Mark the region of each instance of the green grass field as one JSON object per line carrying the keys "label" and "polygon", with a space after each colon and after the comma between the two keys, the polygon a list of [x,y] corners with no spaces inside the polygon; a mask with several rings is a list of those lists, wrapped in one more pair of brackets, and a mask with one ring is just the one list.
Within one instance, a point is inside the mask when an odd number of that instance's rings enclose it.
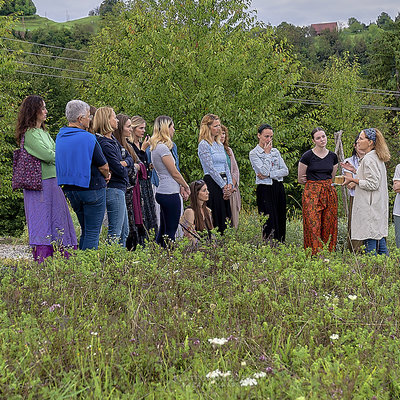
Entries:
{"label": "green grass field", "polygon": [[301,221],[291,221],[288,225],[287,245],[267,246],[261,240],[261,223],[255,214],[243,213],[238,231],[228,230],[224,237],[193,250],[186,241],[180,241],[174,249],[164,250],[151,242],[143,249],[130,253],[116,245],[102,244],[98,251],[75,252],[69,261],[57,256],[41,266],[31,262],[3,260],[0,270],[0,390],[3,398],[16,399],[248,399],[394,399],[400,397],[399,264],[400,252],[389,242],[391,255],[375,257],[351,254],[340,249],[334,253],[324,251],[313,258],[301,248]]}
{"label": "green grass field", "polygon": [[40,28],[53,27],[65,27],[70,28],[77,25],[91,24],[97,27],[99,22],[100,18],[99,16],[90,16],[83,18],[75,20],[65,22],[61,23],[55,22],[47,18],[36,15],[30,16],[20,17],[17,22],[15,26],[15,30],[20,31],[32,31]]}

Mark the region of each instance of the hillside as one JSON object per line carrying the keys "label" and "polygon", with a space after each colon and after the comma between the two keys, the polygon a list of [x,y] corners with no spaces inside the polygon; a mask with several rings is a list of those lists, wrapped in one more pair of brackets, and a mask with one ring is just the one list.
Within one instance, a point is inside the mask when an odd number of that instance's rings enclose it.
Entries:
{"label": "hillside", "polygon": [[78,19],[64,22],[61,23],[53,21],[45,17],[42,17],[38,15],[28,16],[20,17],[15,27],[15,31],[33,31],[40,28],[49,27],[61,27],[72,28],[73,26],[90,24],[94,25],[96,30],[99,23],[100,17],[98,16],[90,16],[83,18]]}

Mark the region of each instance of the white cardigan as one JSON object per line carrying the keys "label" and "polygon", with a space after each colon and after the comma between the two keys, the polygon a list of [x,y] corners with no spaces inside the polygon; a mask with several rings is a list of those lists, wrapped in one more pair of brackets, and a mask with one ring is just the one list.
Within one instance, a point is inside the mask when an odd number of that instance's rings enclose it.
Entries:
{"label": "white cardigan", "polygon": [[374,149],[366,154],[360,163],[356,176],[359,180],[359,184],[356,186],[352,213],[351,230],[351,239],[356,240],[374,239],[379,240],[388,235],[388,192],[386,168],[384,162],[379,159]]}

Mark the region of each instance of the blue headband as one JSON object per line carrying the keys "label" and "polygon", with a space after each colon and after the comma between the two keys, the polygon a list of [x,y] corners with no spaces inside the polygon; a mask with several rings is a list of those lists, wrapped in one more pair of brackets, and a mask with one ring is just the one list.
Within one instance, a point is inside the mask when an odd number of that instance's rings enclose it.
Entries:
{"label": "blue headband", "polygon": [[376,141],[376,132],[375,128],[368,128],[363,130],[365,134],[365,135],[368,139],[373,141],[375,145]]}

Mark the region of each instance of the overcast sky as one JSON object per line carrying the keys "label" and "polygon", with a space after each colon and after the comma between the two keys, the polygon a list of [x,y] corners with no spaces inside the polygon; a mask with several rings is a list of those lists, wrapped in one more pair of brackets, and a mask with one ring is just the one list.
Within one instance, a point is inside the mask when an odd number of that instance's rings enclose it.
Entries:
{"label": "overcast sky", "polygon": [[[400,11],[400,4],[399,0],[333,0],[328,1],[324,0],[252,0],[252,8],[257,10],[258,19],[274,26],[278,25],[283,21],[285,21],[299,26],[322,22],[347,22],[349,17],[354,17],[367,24],[375,21],[382,11],[387,13],[394,19]],[[37,8],[37,13],[41,16],[45,16],[52,20],[59,22],[81,18],[87,16],[89,11],[100,4],[102,0],[33,0]]]}

